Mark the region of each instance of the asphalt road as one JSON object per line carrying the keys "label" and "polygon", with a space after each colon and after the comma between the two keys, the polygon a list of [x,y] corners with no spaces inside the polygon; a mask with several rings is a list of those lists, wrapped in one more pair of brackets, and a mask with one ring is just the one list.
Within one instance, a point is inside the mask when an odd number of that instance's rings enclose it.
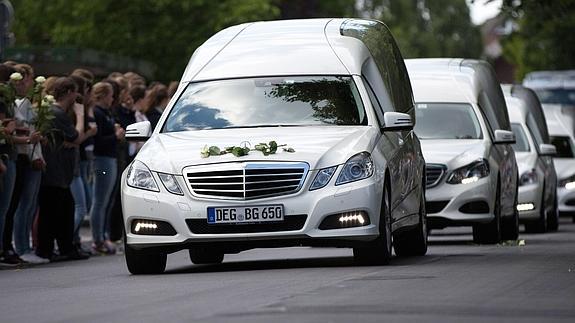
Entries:
{"label": "asphalt road", "polygon": [[86,261],[65,262],[20,269],[0,270],[0,322],[290,322],[575,322],[575,225],[563,218],[559,232],[546,234],[520,234],[524,243],[511,242],[493,246],[472,245],[470,231],[464,228],[437,231],[430,237],[431,245],[427,256],[408,259],[394,258],[389,266],[358,267],[353,264],[351,249],[311,248],[260,249],[227,256],[221,266],[199,266],[190,264],[186,251],[169,255],[167,273],[155,276],[129,276],[121,255],[94,257]]}

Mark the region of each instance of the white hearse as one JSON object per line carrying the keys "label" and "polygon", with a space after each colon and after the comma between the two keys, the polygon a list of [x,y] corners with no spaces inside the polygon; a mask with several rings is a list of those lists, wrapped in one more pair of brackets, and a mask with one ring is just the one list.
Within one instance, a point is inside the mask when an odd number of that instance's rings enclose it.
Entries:
{"label": "white hearse", "polygon": [[543,233],[547,231],[556,231],[558,227],[557,192],[557,179],[552,157],[556,152],[555,146],[551,145],[546,122],[539,100],[533,91],[520,85],[503,85],[502,89],[504,93],[509,114],[512,129],[516,138],[516,142],[513,146],[519,170],[519,191],[517,208],[520,222],[525,224],[526,232]]}
{"label": "white hearse", "polygon": [[518,237],[517,190],[518,171],[511,143],[516,142],[510,126],[506,105],[500,86],[490,65],[484,61],[461,59],[410,59],[406,62],[415,97],[417,122],[415,131],[420,139],[427,166],[427,177],[426,206],[430,228],[443,228],[449,226],[472,226],[474,243],[497,243],[502,239],[510,240]]}
{"label": "white hearse", "polygon": [[378,21],[354,19],[312,19],[247,23],[225,29],[213,36],[195,51],[184,73],[179,88],[153,132],[147,122],[131,125],[126,132],[129,139],[149,139],[122,176],[122,203],[126,232],[125,253],[128,270],[133,274],[158,273],[165,271],[166,254],[188,248],[193,263],[221,263],[225,254],[260,247],[311,246],[351,247],[358,263],[384,264],[390,260],[393,245],[397,256],[424,255],[427,249],[427,234],[424,190],[425,164],[418,139],[413,132],[414,104],[409,78],[401,55],[391,34],[385,25]]}
{"label": "white hearse", "polygon": [[572,131],[575,127],[573,119],[565,117],[565,112],[566,106],[558,105],[543,105],[549,131],[551,143],[556,147],[557,153],[554,158],[554,164],[557,175],[557,190],[558,208],[560,213],[565,215],[572,216],[575,223],[575,138]]}

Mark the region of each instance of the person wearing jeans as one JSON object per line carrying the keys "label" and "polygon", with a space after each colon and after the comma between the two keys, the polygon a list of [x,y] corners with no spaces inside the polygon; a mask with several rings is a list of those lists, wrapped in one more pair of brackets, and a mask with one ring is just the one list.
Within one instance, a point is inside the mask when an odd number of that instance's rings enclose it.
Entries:
{"label": "person wearing jeans", "polygon": [[109,237],[106,231],[107,224],[109,220],[107,217],[107,211],[110,205],[111,196],[117,176],[116,142],[124,137],[124,130],[120,127],[116,125],[110,109],[113,101],[113,89],[110,83],[100,82],[94,85],[92,89],[92,102],[94,102],[94,114],[96,121],[98,132],[94,138],[94,189],[92,199],[92,205],[90,213],[91,218],[93,241],[93,249],[94,253],[111,254],[115,253],[115,247],[113,243],[109,241]]}
{"label": "person wearing jeans", "polygon": [[33,250],[30,243],[31,231],[34,219],[37,209],[38,195],[43,171],[30,168],[24,171],[22,177],[22,181],[26,183],[22,189],[19,202],[16,211],[14,219],[14,243],[16,252],[21,255],[22,259],[28,262],[35,262]]}

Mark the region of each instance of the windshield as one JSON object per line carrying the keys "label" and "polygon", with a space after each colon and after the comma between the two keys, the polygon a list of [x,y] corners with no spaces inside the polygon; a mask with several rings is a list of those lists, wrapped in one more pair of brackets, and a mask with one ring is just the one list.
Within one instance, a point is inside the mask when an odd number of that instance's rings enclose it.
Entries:
{"label": "windshield", "polygon": [[514,134],[515,134],[516,140],[515,144],[512,145],[515,152],[528,152],[530,151],[529,144],[526,134],[523,128],[520,124],[514,123],[510,125]]}
{"label": "windshield", "polygon": [[415,131],[420,139],[482,139],[482,134],[479,122],[475,113],[471,105],[462,103],[418,103],[416,106],[416,120]]}
{"label": "windshield", "polygon": [[535,91],[541,103],[548,104],[556,104],[571,105],[575,105],[575,89],[537,89]]}
{"label": "windshield", "polygon": [[326,125],[350,126],[367,125],[367,117],[357,89],[351,77],[337,76],[310,76],[308,77],[287,77],[234,79],[194,83],[189,84],[172,109],[163,128],[163,132],[172,132],[190,130],[280,126]]}
{"label": "windshield", "polygon": [[573,145],[569,137],[567,136],[552,136],[550,137],[551,141],[551,145],[552,143],[556,148],[557,154],[554,156],[557,158],[572,158],[574,157],[573,152]]}

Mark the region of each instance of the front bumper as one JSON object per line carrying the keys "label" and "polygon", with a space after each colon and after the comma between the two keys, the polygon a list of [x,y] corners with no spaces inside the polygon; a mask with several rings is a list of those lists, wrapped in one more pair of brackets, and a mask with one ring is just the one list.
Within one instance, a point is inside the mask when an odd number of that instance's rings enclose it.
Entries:
{"label": "front bumper", "polygon": [[575,213],[575,189],[573,189],[569,190],[564,187],[558,187],[557,192],[558,208],[560,212],[573,213]]}
{"label": "front bumper", "polygon": [[[176,250],[190,247],[194,245],[211,245],[231,248],[235,245],[264,247],[280,245],[310,245],[318,241],[328,241],[331,246],[348,246],[356,242],[370,241],[377,238],[383,184],[382,180],[374,176],[370,178],[339,186],[329,186],[310,192],[305,184],[298,193],[281,196],[244,201],[200,198],[193,196],[181,178],[177,178],[184,191],[184,196],[175,195],[168,192],[162,187],[159,193],[128,187],[124,177],[122,181],[122,203],[127,242],[132,248],[161,248],[165,246],[167,250]],[[185,220],[193,219],[207,221],[207,207],[266,205],[283,204],[285,218],[297,215],[306,215],[305,223],[301,229],[296,230],[268,232],[193,234]],[[370,217],[370,224],[358,227],[324,230],[318,228],[326,216],[342,213],[348,211],[364,211]],[[177,234],[170,236],[161,236],[133,234],[130,229],[132,221],[136,219],[167,221],[175,230]],[[314,178],[316,172],[310,172],[310,178]],[[160,183],[155,173],[156,182]]]}
{"label": "front bumper", "polygon": [[426,203],[430,228],[442,228],[448,226],[463,226],[489,222],[494,218],[493,211],[493,202],[495,199],[495,185],[492,184],[489,176],[480,179],[474,183],[464,184],[451,184],[443,183],[436,187],[428,188],[426,192]]}
{"label": "front bumper", "polygon": [[520,210],[519,213],[519,219],[521,222],[526,221],[536,220],[540,217],[541,213],[541,209],[543,201],[543,189],[544,189],[542,184],[529,184],[531,185],[519,186],[518,191],[518,205],[533,204],[533,209],[524,211]]}

